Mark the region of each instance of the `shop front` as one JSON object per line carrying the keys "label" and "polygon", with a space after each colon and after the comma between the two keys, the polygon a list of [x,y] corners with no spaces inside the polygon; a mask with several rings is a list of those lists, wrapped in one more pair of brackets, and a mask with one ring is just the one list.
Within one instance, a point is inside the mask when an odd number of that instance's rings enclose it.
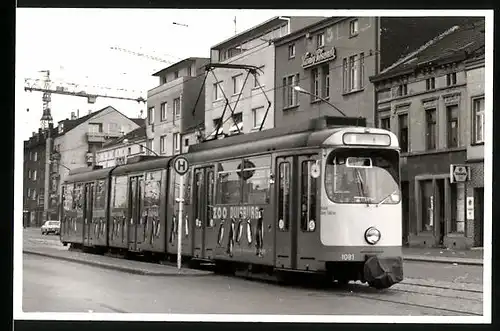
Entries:
{"label": "shop front", "polygon": [[409,205],[410,223],[409,246],[416,247],[445,247],[461,249],[471,247],[473,243],[473,232],[470,227],[474,225],[466,216],[466,205],[470,190],[468,188],[471,175],[470,167],[465,165],[466,153],[465,149],[438,153],[408,156],[406,164],[409,181],[409,200],[414,202]]}

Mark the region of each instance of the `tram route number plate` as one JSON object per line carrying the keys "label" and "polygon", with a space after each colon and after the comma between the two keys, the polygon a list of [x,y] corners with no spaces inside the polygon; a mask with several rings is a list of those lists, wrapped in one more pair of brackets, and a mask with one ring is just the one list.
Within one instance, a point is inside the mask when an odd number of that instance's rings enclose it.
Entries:
{"label": "tram route number plate", "polygon": [[351,253],[345,253],[341,254],[341,260],[344,261],[354,261],[355,259],[355,255]]}

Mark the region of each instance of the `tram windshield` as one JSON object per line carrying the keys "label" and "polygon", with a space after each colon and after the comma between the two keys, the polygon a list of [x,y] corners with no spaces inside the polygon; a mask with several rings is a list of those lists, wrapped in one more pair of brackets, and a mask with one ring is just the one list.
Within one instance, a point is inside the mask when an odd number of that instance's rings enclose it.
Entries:
{"label": "tram windshield", "polygon": [[399,156],[397,152],[392,150],[375,150],[349,149],[347,150],[333,150],[328,156],[326,164],[325,177],[325,186],[327,194],[330,200],[336,203],[390,204],[397,204],[400,200],[399,173]]}

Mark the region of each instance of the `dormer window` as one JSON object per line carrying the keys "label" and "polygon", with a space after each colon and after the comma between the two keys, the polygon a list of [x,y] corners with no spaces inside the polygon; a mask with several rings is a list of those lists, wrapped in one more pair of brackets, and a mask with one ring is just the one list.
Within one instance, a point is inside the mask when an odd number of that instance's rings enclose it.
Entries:
{"label": "dormer window", "polygon": [[356,36],[358,33],[358,20],[356,19],[349,22],[349,33],[350,37]]}

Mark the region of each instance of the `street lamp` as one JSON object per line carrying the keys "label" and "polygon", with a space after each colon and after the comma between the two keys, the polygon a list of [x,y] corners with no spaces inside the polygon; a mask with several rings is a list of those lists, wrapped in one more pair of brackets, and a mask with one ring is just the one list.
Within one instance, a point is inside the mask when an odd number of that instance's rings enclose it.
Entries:
{"label": "street lamp", "polygon": [[125,145],[132,144],[138,145],[153,153],[157,156],[160,157],[160,155],[159,155],[154,151],[143,145],[135,142],[130,142],[126,137],[123,141],[123,142]]}
{"label": "street lamp", "polygon": [[344,116],[346,117],[348,116],[337,107],[331,103],[327,100],[306,90],[297,85],[298,86],[294,86],[294,90],[298,91],[296,92],[307,94],[312,96],[318,99],[323,101],[335,109],[339,112]]}

